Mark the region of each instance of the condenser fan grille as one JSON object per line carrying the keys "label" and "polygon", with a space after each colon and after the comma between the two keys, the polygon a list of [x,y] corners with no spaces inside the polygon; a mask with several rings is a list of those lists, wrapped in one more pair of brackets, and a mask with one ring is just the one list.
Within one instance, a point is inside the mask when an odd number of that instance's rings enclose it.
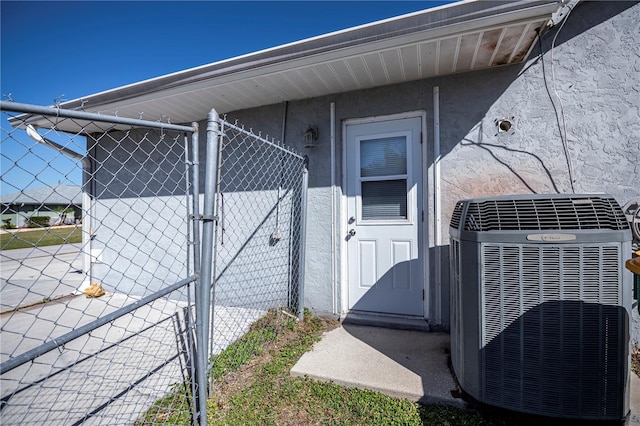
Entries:
{"label": "condenser fan grille", "polygon": [[[596,229],[619,230],[626,230],[629,226],[615,199],[610,197],[591,196],[587,197],[579,197],[515,199],[494,199],[469,203],[464,220],[464,230],[469,231],[539,230],[591,230]],[[460,221],[459,216],[456,220],[458,225]]]}

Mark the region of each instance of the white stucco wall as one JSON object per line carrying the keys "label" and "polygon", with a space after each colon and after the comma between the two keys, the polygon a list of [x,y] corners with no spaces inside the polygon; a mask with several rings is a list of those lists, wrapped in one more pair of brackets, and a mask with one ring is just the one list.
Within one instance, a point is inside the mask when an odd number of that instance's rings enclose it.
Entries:
{"label": "white stucco wall", "polygon": [[186,200],[184,196],[167,196],[163,197],[149,197],[95,200],[92,210],[92,223],[96,224],[93,230],[94,238],[91,242],[91,249],[93,260],[91,274],[91,279],[102,284],[106,291],[121,293],[134,296],[145,296],[179,281],[187,277],[187,263],[186,252],[188,248],[187,239]]}
{"label": "white stucco wall", "polygon": [[[553,30],[542,38],[545,67],[543,72],[539,46],[535,46],[528,61],[523,64],[429,79],[289,103],[286,119],[285,141],[310,156],[310,185],[307,250],[306,294],[305,305],[319,312],[336,313],[342,311],[341,288],[347,284],[337,268],[336,284],[332,283],[331,206],[330,104],[334,103],[336,114],[336,174],[334,178],[339,194],[342,183],[342,120],[422,110],[427,112],[426,136],[428,191],[424,207],[429,217],[425,236],[430,242],[431,265],[429,290],[431,323],[436,312],[440,313],[440,323],[448,327],[448,225],[455,202],[460,199],[480,196],[525,193],[569,193],[571,188],[563,140],[566,126],[566,143],[577,192],[608,192],[622,204],[639,193],[640,156],[638,148],[640,95],[640,4],[628,2],[586,2],[579,5],[572,13],[557,38],[552,51]],[[439,88],[442,222],[443,247],[436,249],[433,237],[435,220],[433,206],[434,118],[433,87]],[[282,104],[228,114],[249,126],[277,135],[282,132]],[[302,134],[310,123],[319,128],[318,148],[306,151],[302,146]],[[494,120],[512,116],[516,132],[498,135]],[[434,263],[437,249],[441,254],[441,281],[437,284]],[[336,258],[341,259],[343,240],[338,233],[334,235]],[[552,103],[561,108],[555,91],[562,101],[562,113],[555,113]],[[552,94],[550,99],[545,82]]]}
{"label": "white stucco wall", "polygon": [[[542,38],[542,49],[536,45],[525,63],[304,100],[290,101],[286,108],[281,104],[229,113],[228,117],[265,134],[271,135],[309,156],[309,187],[306,246],[305,306],[321,314],[341,314],[346,304],[341,297],[346,282],[339,263],[334,269],[333,260],[341,261],[345,243],[339,225],[344,218],[335,216],[336,232],[332,235],[331,196],[336,191],[336,212],[341,210],[342,164],[342,122],[348,119],[426,110],[426,182],[424,238],[429,242],[430,267],[427,290],[429,301],[428,319],[432,325],[449,327],[448,226],[453,207],[459,199],[482,196],[527,193],[570,193],[569,162],[573,172],[574,188],[577,193],[604,192],[612,194],[621,204],[639,195],[640,169],[640,5],[636,2],[582,2],[571,14],[551,47],[556,31],[552,30]],[[434,87],[439,91],[441,218],[442,247],[436,247],[434,239],[436,220],[434,209]],[[319,129],[318,148],[304,149],[302,136],[310,123]],[[496,119],[511,118],[516,127],[513,133],[500,134],[495,126]],[[335,132],[335,158],[331,158],[330,133]],[[330,105],[335,105],[335,128],[331,129]],[[437,251],[440,255],[441,275],[436,274],[435,261]],[[200,151],[204,152],[204,131]],[[335,172],[332,180],[332,159]],[[544,70],[541,58],[544,53]]]}

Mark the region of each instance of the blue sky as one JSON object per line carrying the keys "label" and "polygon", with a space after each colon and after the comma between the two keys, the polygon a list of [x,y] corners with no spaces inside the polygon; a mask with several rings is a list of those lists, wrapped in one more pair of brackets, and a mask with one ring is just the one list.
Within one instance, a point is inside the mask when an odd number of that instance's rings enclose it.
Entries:
{"label": "blue sky", "polygon": [[[318,2],[274,1],[197,1],[193,2],[117,1],[108,2],[90,1],[59,2],[11,1],[1,0],[0,5],[0,53],[0,88],[3,101],[9,96],[16,102],[50,106],[57,99],[70,100],[139,81],[334,31],[436,6],[451,1],[324,1]],[[7,143],[3,142],[1,193],[13,192],[17,188],[42,186],[50,171],[42,170],[36,180],[12,175],[8,186],[7,162],[11,154]],[[62,178],[73,183],[80,178],[78,174]],[[4,115],[1,122],[3,130],[8,125]]]}

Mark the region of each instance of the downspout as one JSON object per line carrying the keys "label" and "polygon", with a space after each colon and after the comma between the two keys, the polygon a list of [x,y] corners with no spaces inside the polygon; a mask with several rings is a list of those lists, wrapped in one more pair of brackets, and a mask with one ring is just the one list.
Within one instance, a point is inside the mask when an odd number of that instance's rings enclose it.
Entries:
{"label": "downspout", "polygon": [[92,231],[93,213],[92,208],[93,204],[91,195],[95,194],[95,181],[92,177],[92,161],[86,156],[82,161],[83,172],[82,207],[82,241],[83,263],[83,271],[85,274],[85,279],[76,292],[81,293],[90,286],[93,268],[92,267]]}
{"label": "downspout", "polygon": [[331,257],[332,267],[331,271],[332,297],[333,314],[339,313],[338,305],[337,270],[336,247],[336,224],[337,216],[335,211],[336,207],[335,194],[336,190],[335,185],[335,124],[335,103],[331,101],[330,108],[330,136],[331,160],[330,171],[331,175],[330,179],[331,187]]}
{"label": "downspout", "polygon": [[434,149],[433,153],[434,159],[434,214],[435,218],[434,231],[435,259],[435,316],[434,320],[437,325],[442,325],[442,280],[441,251],[442,242],[441,221],[441,185],[440,162],[440,139],[439,116],[439,87],[435,86],[433,90],[434,137]]}
{"label": "downspout", "polygon": [[83,271],[85,274],[85,279],[75,293],[79,294],[83,293],[85,289],[89,287],[91,280],[91,261],[92,255],[91,250],[92,232],[91,228],[92,216],[92,201],[91,194],[95,194],[94,181],[92,177],[92,163],[88,155],[83,155],[53,141],[41,135],[32,124],[26,124],[26,133],[31,139],[68,157],[81,162],[82,166],[82,239]]}
{"label": "downspout", "polygon": [[[288,298],[290,307],[299,302],[293,300],[294,295],[293,276],[293,272],[292,268],[294,263],[293,260],[293,252],[294,252],[291,238],[289,238],[288,247],[288,257],[287,278]],[[288,101],[283,101],[283,108],[282,125],[280,142],[284,147],[285,143],[288,108]],[[276,222],[279,218],[280,188],[279,186],[277,198],[277,211],[276,215],[277,217]],[[289,222],[289,229],[290,235],[292,235],[293,229],[293,213]]]}
{"label": "downspout", "polygon": [[284,146],[285,142],[286,126],[287,119],[288,105],[288,101],[284,101],[284,107],[282,121],[281,142]]}

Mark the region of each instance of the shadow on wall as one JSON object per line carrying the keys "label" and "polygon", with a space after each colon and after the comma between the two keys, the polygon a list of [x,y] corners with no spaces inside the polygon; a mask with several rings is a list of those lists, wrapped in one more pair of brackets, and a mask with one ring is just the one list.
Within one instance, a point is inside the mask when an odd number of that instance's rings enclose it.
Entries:
{"label": "shadow on wall", "polygon": [[88,158],[91,162],[92,171],[91,176],[91,192],[94,198],[99,200],[153,197],[185,196],[187,177],[185,169],[185,157],[183,135],[177,132],[135,128],[129,131],[114,131],[87,137]]}
{"label": "shadow on wall", "polygon": [[[541,135],[551,134],[551,129],[536,129],[536,126],[547,126],[562,134],[562,117],[557,109],[554,114],[551,96],[556,105],[557,100],[544,85],[552,85],[542,77],[541,52],[545,57],[546,74],[550,74],[551,59],[549,54],[553,40],[558,30],[558,26],[542,36],[540,43],[536,42],[531,53],[529,62],[506,67],[444,77],[433,84],[441,86],[441,154],[443,158],[459,146],[479,148],[463,158],[472,164],[477,153],[487,158],[482,171],[467,171],[467,178],[457,176],[452,183],[464,193],[473,196],[511,192],[528,193],[553,192],[564,192],[570,190],[570,184],[565,175],[567,167],[559,157],[562,151],[561,140],[553,141],[552,152],[548,152],[547,142],[533,139],[527,142],[512,138],[507,133],[499,134],[497,128],[487,128],[486,124],[488,119],[487,114],[493,109],[510,86],[526,74],[535,72],[535,78],[522,81],[522,86],[514,89],[519,103],[530,101],[525,110],[535,114],[528,119],[529,130]],[[574,9],[555,40],[556,47],[634,6],[638,2],[581,2]],[[552,158],[562,170],[560,174],[547,164]],[[513,99],[505,99],[501,106],[511,108]],[[534,103],[534,96],[542,100],[537,112]],[[495,135],[491,142],[482,136]],[[461,168],[455,172],[463,173]],[[545,118],[551,113],[549,120]],[[508,106],[504,102],[511,102]]]}
{"label": "shadow on wall", "polygon": [[[450,315],[449,311],[450,301],[449,287],[450,281],[450,268],[445,265],[450,265],[450,254],[449,245],[429,247],[429,257],[430,275],[435,280],[429,287],[429,295],[431,315],[430,322],[430,329],[433,331],[444,331],[449,332],[450,328]],[[438,285],[435,281],[437,279],[436,274],[435,265],[438,258],[443,266],[440,271],[440,294],[439,298],[441,302],[440,311],[440,322],[436,323],[435,319],[438,314],[435,304],[438,299],[436,292]]]}
{"label": "shadow on wall", "polygon": [[[227,193],[221,196],[221,220],[217,232],[215,267],[215,304],[219,305],[260,309],[267,309],[285,306],[297,311],[299,279],[298,267],[299,263],[300,196],[299,191],[288,190],[283,191],[277,196],[275,192],[245,193]],[[251,214],[246,212],[252,207]]]}
{"label": "shadow on wall", "polygon": [[494,143],[487,143],[483,141],[484,134],[482,122],[479,122],[469,133],[478,133],[475,141],[467,137],[463,138],[460,144],[462,146],[471,146],[479,148],[487,152],[495,161],[503,166],[533,194],[537,194],[537,191],[518,170],[516,164],[514,164],[514,154],[520,154],[519,158],[525,158],[530,160],[530,162],[536,165],[538,169],[542,171],[543,180],[548,179],[548,183],[556,193],[561,193],[553,177],[551,172],[540,156],[532,152],[503,145],[499,145]]}
{"label": "shadow on wall", "polygon": [[[571,13],[569,20],[556,39],[556,46],[568,41],[587,30],[600,24],[612,18],[639,3],[640,1],[636,0],[631,0],[627,1],[610,1],[588,2],[580,2]],[[551,35],[543,38],[543,48],[545,52],[549,50],[553,36],[555,35],[555,30]],[[532,52],[532,56],[539,56],[539,49]]]}

